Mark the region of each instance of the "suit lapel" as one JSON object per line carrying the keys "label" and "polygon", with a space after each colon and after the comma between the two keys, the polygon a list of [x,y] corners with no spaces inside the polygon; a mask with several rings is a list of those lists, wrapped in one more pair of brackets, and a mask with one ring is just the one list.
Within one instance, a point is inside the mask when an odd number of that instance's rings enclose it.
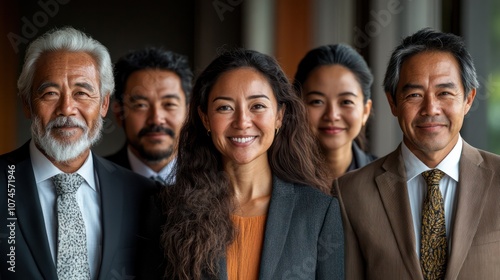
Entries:
{"label": "suit lapel", "polygon": [[119,239],[122,220],[122,216],[116,213],[122,213],[122,198],[123,194],[120,190],[120,186],[116,184],[112,175],[115,169],[115,167],[103,161],[94,155],[94,164],[98,177],[101,197],[102,221],[102,255],[99,279],[103,279],[109,270],[117,248]]}
{"label": "suit lapel", "polygon": [[262,251],[260,267],[259,279],[273,279],[274,273],[281,256],[288,233],[289,228],[294,205],[294,189],[293,185],[284,182],[275,177],[273,179],[273,188],[266,225],[263,248]]}
{"label": "suit lapel", "polygon": [[447,279],[455,279],[460,271],[467,255],[478,226],[483,210],[484,202],[487,197],[489,189],[492,183],[494,171],[481,166],[483,159],[477,150],[464,142],[462,154],[460,161],[459,174],[459,182],[457,188],[454,225],[452,231],[453,233],[451,245],[451,255],[449,259],[446,276]]}
{"label": "suit lapel", "polygon": [[382,166],[386,171],[375,178],[376,183],[388,218],[403,261],[410,275],[420,280],[422,277],[419,261],[415,249],[415,239],[411,212],[406,183],[406,174],[403,161],[399,148],[390,154],[385,161]]}
{"label": "suit lapel", "polygon": [[[16,164],[16,193],[16,213],[18,218],[17,223],[22,234],[44,279],[57,279],[57,275],[54,262],[51,255],[43,216],[39,199],[38,191],[35,180],[31,162],[28,151],[28,157],[17,163]],[[21,149],[29,149],[29,144],[25,144]]]}

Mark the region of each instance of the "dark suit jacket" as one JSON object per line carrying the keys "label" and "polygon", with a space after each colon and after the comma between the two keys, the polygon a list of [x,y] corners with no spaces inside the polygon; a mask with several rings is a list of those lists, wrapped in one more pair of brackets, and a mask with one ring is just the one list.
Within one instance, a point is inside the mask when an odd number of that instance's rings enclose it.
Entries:
{"label": "dark suit jacket", "polygon": [[123,167],[130,170],[132,168],[131,167],[128,156],[127,149],[127,144],[125,144],[120,150],[115,153],[104,157],[106,159]]}
{"label": "dark suit jacket", "polygon": [[377,159],[377,157],[368,153],[364,151],[353,141],[352,145],[353,157],[353,161],[351,165],[349,167],[347,171],[350,171],[358,169],[368,164],[376,159]]}
{"label": "dark suit jacket", "polygon": [[[273,183],[273,188],[266,225],[264,241],[261,258],[259,279],[344,279],[344,244],[342,224],[338,200],[309,187],[285,182],[275,177]],[[143,237],[144,246],[140,246],[142,252],[139,267],[139,279],[160,279],[164,269],[161,251],[154,254],[150,253],[159,249],[158,240],[160,224],[153,223]],[[227,271],[226,262],[223,258],[220,263],[220,279],[227,279]]]}
{"label": "dark suit jacket", "polygon": [[[344,175],[335,182],[335,187],[340,189],[340,194],[346,242],[346,279],[423,279],[419,261],[417,257],[412,217],[406,183],[406,174],[400,148],[386,156],[362,168]],[[455,199],[456,203],[452,229],[451,247],[445,279],[500,279],[500,156],[476,149],[464,142],[459,169],[459,180]]]}
{"label": "dark suit jacket", "polygon": [[[3,223],[0,227],[0,279],[57,279],[56,268],[50,252],[46,231],[30,157],[29,142],[20,148],[12,152],[0,156],[0,219]],[[149,195],[157,189],[152,181],[116,165],[93,154],[94,166],[99,180],[101,200],[102,242],[101,261],[98,279],[129,279],[125,276],[135,276],[134,263],[135,263],[137,234],[140,217],[139,210],[142,197]],[[7,255],[12,251],[11,246],[15,246],[15,273],[8,270],[11,265],[6,262],[12,258]],[[15,200],[15,210],[11,216],[8,210],[8,198]],[[15,182],[8,188],[8,180],[9,170],[14,170]],[[15,244],[9,244],[8,236],[14,236]],[[8,196],[8,189],[16,189],[12,197]],[[15,227],[7,228],[6,223],[14,222]]]}

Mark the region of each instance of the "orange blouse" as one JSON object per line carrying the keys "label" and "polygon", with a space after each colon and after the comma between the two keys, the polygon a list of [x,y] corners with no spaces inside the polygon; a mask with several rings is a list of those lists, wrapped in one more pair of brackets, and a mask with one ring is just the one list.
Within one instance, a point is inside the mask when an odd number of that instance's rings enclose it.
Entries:
{"label": "orange blouse", "polygon": [[231,215],[231,218],[237,230],[236,236],[234,242],[227,248],[227,271],[229,280],[238,280],[242,279],[249,280],[258,280],[262,248],[264,237],[265,226],[267,215],[260,216],[246,217]]}

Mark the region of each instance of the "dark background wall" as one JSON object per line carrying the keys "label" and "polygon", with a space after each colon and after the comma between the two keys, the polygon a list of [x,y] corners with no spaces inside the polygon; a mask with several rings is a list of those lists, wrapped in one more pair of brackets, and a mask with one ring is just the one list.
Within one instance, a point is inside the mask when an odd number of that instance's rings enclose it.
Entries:
{"label": "dark background wall", "polygon": [[[3,62],[6,57],[12,58],[10,62],[2,67],[2,72],[9,72],[12,76],[3,79],[10,84],[9,88],[0,89],[0,96],[8,97],[8,102],[0,106],[0,116],[5,123],[11,126],[8,131],[2,130],[2,136],[13,140],[1,142],[0,154],[21,145],[30,138],[30,122],[23,115],[21,103],[17,97],[13,97],[17,91],[15,83],[20,71],[25,50],[30,41],[55,27],[72,26],[85,32],[106,46],[110,52],[113,62],[131,50],[148,46],[160,46],[187,56],[196,74],[214,57],[220,45],[239,46],[240,12],[240,6],[232,7],[233,11],[224,11],[222,21],[212,1],[200,0],[139,0],[113,1],[85,0],[23,0],[7,3],[2,0],[0,8],[0,23],[2,27],[0,37],[3,47],[0,52]],[[102,141],[93,149],[97,154],[106,155],[119,149],[124,143],[124,136],[120,127],[116,124],[110,107],[105,122]],[[10,112],[5,112],[6,108],[16,108]]]}

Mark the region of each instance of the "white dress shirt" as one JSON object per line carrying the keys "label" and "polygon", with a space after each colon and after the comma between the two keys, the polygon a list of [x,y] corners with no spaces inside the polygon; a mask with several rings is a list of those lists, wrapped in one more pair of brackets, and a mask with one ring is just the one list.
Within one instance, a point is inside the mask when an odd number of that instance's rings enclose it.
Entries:
{"label": "white dress shirt", "polygon": [[[427,185],[421,173],[433,169],[428,167],[422,162],[410,151],[406,145],[402,141],[402,155],[405,165],[407,180],[407,186],[413,221],[416,244],[416,251],[419,258],[420,256],[422,211],[423,203],[427,193]],[[444,205],[446,229],[448,244],[448,252],[451,247],[451,240],[454,217],[455,207],[456,202],[455,197],[457,186],[459,179],[459,165],[463,144],[463,139],[459,136],[458,142],[450,152],[436,167],[447,174],[441,179],[439,187],[444,201]]]}
{"label": "white dress shirt", "polygon": [[141,175],[148,178],[159,176],[166,182],[169,183],[169,177],[172,172],[176,162],[176,158],[172,159],[169,163],[158,172],[156,172],[146,165],[137,157],[133,153],[129,147],[127,147],[127,153],[132,171]]}
{"label": "white dress shirt", "polygon": [[[99,186],[93,163],[92,151],[88,157],[82,167],[75,172],[82,176],[85,180],[76,193],[76,199],[82,213],[86,229],[88,256],[91,278],[96,279],[99,271],[101,259],[102,230],[101,225],[101,214]],[[57,197],[56,190],[51,178],[54,176],[63,172],[53,165],[38,149],[35,145],[33,140],[31,140],[30,147],[30,154],[36,183],[43,214],[51,255],[56,266],[57,244],[57,206],[56,201]]]}

